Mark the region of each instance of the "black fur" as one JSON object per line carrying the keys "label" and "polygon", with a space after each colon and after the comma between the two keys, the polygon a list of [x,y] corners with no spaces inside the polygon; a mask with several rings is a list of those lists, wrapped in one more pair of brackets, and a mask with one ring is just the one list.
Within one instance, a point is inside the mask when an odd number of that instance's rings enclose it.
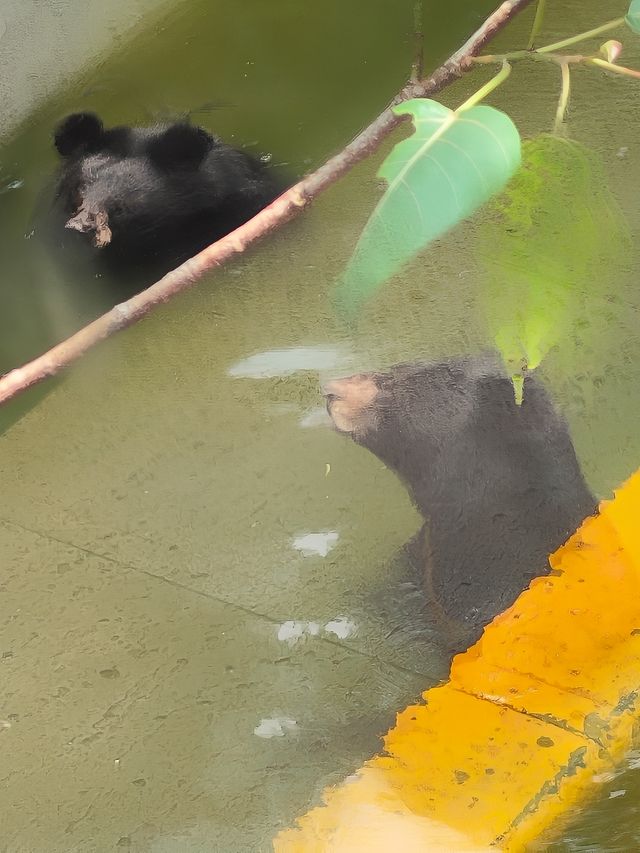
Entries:
{"label": "black fur", "polygon": [[[427,523],[410,548],[431,593],[447,618],[464,627],[469,641],[497,614],[509,606],[534,577],[549,572],[547,556],[563,544],[587,516],[596,513],[597,505],[583,478],[565,421],[560,417],[542,384],[530,375],[525,380],[523,405],[516,406],[512,384],[493,357],[456,359],[433,365],[400,365],[385,373],[369,375],[378,390],[352,437],[395,471],[403,480]],[[329,396],[330,413],[336,397]]]}
{"label": "black fur", "polygon": [[69,115],[54,131],[55,146],[62,158],[55,203],[59,213],[59,232],[64,226],[80,231],[82,240],[93,244],[96,256],[117,266],[132,267],[149,264],[168,269],[225,235],[252,217],[279,194],[279,183],[264,163],[249,154],[231,147],[201,128],[182,123],[145,128],[129,127],[104,128],[102,121],[91,112]]}

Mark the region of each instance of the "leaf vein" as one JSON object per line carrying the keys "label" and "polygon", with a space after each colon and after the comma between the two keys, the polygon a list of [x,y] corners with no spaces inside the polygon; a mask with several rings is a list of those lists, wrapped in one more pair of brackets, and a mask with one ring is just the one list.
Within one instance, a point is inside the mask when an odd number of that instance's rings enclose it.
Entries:
{"label": "leaf vein", "polygon": [[477,173],[486,191],[490,190],[489,186],[480,168],[476,162],[466,150],[450,140],[442,139],[443,143],[448,145],[461,152],[472,165]]}
{"label": "leaf vein", "polygon": [[479,127],[489,134],[496,143],[497,146],[503,155],[507,166],[511,166],[511,160],[500,139],[489,126],[475,120],[464,117],[463,121],[465,122]]}

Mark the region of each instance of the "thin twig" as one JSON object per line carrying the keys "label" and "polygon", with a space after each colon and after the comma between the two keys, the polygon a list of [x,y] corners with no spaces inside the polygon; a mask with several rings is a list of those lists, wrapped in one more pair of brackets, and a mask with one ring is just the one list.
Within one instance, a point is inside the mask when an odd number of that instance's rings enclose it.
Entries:
{"label": "thin twig", "polygon": [[620,27],[625,23],[625,19],[621,17],[610,21],[596,28],[576,35],[551,44],[546,45],[537,49],[537,53],[553,53],[583,41],[591,39],[611,30]]}
{"label": "thin twig", "polygon": [[[529,47],[525,50],[517,50],[502,54],[475,56],[473,60],[475,64],[488,64],[502,62],[503,60],[514,61],[526,59],[542,59],[555,61],[556,57],[550,56],[565,48],[596,37],[619,27],[625,23],[625,18],[617,18],[588,31],[583,32],[569,38],[533,49]],[[530,45],[535,36],[534,32],[536,25],[534,21],[534,26],[530,40]],[[542,8],[539,4],[536,19]]]}
{"label": "thin twig", "polygon": [[534,49],[536,40],[543,26],[546,4],[546,0],[537,0],[537,5],[536,12],[527,48],[529,51]]}
{"label": "thin twig", "polygon": [[257,241],[295,217],[323,191],[378,148],[381,143],[402,120],[390,108],[408,99],[431,96],[453,82],[473,66],[472,58],[518,13],[528,6],[532,0],[505,0],[457,52],[425,80],[408,83],[393,99],[390,105],[341,152],[287,191],[252,219],[163,277],[149,288],[114,308],[41,356],[0,378],[0,404],[5,403],[30,387],[68,367],[95,344],[142,319],[158,304],[166,302],[178,293],[190,287],[206,273],[219,267]]}
{"label": "thin twig", "polygon": [[422,0],[415,0],[413,10],[413,20],[414,48],[415,52],[411,75],[411,82],[418,82],[423,78],[424,72],[424,43],[423,20],[423,4]]}

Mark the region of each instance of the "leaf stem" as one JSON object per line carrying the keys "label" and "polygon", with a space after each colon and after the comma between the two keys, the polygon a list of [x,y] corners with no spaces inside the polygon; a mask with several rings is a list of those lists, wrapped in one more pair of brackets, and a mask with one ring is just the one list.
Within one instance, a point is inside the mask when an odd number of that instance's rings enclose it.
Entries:
{"label": "leaf stem", "polygon": [[598,27],[563,40],[538,48],[536,52],[542,54],[555,52],[564,48],[595,37],[618,27],[624,24],[625,19],[622,17],[610,21]]}
{"label": "leaf stem", "polygon": [[483,86],[457,108],[456,113],[471,108],[481,101],[502,83],[508,77],[511,72],[511,65],[505,60],[503,60],[501,70]]}
{"label": "leaf stem", "polygon": [[554,134],[561,135],[565,118],[570,95],[570,67],[568,61],[563,61],[560,63],[562,78],[562,85],[554,125]]}
{"label": "leaf stem", "polygon": [[501,63],[505,61],[536,60],[550,62],[557,61],[553,55],[539,53],[535,50],[527,50],[523,49],[521,50],[513,51],[502,54],[486,54],[472,58],[472,62],[477,65]]}
{"label": "leaf stem", "polygon": [[595,57],[585,58],[584,62],[604,69],[611,72],[619,75],[632,77],[636,79],[640,79],[640,71],[606,61],[606,60]]}
{"label": "leaf stem", "polygon": [[542,28],[544,17],[546,4],[546,0],[538,0],[535,16],[527,48],[529,50],[533,50],[537,38]]}

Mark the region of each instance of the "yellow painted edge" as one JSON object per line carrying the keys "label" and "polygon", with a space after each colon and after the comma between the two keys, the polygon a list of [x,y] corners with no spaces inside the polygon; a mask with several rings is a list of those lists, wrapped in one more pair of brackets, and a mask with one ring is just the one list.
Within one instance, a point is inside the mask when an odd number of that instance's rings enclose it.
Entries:
{"label": "yellow painted edge", "polygon": [[640,471],[603,504],[597,517],[586,520],[576,534],[550,558],[553,575],[536,579],[512,606],[488,626],[479,642],[453,661],[450,681],[423,694],[424,704],[410,706],[398,715],[396,724],[385,736],[385,750],[339,786],[325,790],[322,805],[311,810],[273,840],[275,853],[373,853],[387,851],[520,851],[597,790],[598,776],[615,768],[632,744],[634,724],[639,717],[640,665]]}

